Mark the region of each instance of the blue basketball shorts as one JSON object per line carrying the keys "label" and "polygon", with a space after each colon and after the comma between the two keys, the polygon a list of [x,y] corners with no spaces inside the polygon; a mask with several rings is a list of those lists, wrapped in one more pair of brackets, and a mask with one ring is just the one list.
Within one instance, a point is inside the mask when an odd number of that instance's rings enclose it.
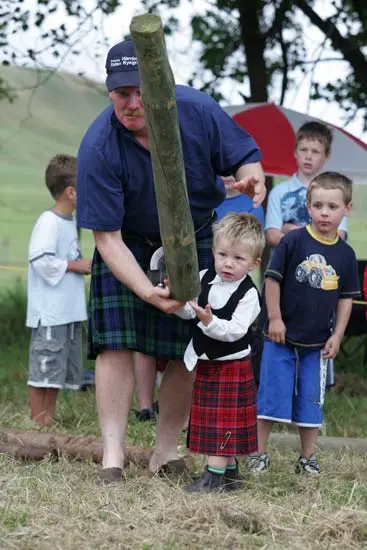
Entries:
{"label": "blue basketball shorts", "polygon": [[258,411],[257,415],[259,419],[263,419],[287,423],[293,423],[298,426],[305,427],[321,427],[323,422],[323,409],[327,369],[327,360],[323,359],[320,349],[314,350],[275,343],[265,339],[260,372],[260,382],[257,403]]}

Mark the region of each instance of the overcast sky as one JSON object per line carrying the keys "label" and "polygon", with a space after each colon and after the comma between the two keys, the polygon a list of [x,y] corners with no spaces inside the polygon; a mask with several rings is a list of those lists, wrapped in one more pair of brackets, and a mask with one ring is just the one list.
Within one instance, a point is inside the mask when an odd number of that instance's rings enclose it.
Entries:
{"label": "overcast sky", "polygon": [[[176,83],[184,85],[189,77],[199,50],[191,43],[189,16],[192,11],[204,11],[206,4],[205,0],[180,0],[180,24],[179,41],[176,36],[167,38],[167,48]],[[85,25],[82,52],[77,58],[69,55],[62,62],[61,69],[73,72],[81,72],[93,79],[103,81],[105,76],[104,71],[104,62],[108,47],[104,45],[100,46],[96,45],[97,34],[93,31],[87,32],[89,27]],[[301,112],[305,112],[340,126],[344,125],[343,120],[343,114],[337,105],[319,101],[310,104],[308,98],[311,75],[304,77],[301,83],[288,93],[284,106]],[[139,0],[128,0],[111,16],[96,20],[101,34],[110,46],[121,40],[123,36],[129,32],[129,26],[133,16],[143,13]],[[342,76],[346,69],[346,65],[339,61],[319,65],[315,70],[314,79],[323,82],[327,82],[326,78],[331,80],[335,76]],[[323,39],[323,35],[310,25],[305,25],[305,36],[309,59],[317,59],[320,53],[320,44]],[[41,42],[33,28],[33,32],[12,38],[17,51],[31,47],[38,48]],[[225,90],[229,103],[234,104],[241,103],[241,97],[236,90],[237,84],[227,84]],[[324,18],[331,10],[331,0],[316,0],[314,8]],[[351,122],[345,129],[367,141],[367,135],[362,135],[362,119]],[[59,61],[46,54],[42,58],[46,65],[53,66]],[[53,22],[61,23],[65,18],[61,11],[53,16]],[[35,6],[37,0],[25,0],[24,5],[31,8]],[[91,4],[90,0],[85,0],[87,6]],[[325,50],[324,57],[330,57]],[[276,94],[272,101],[277,102]],[[330,50],[329,54],[337,55]]]}

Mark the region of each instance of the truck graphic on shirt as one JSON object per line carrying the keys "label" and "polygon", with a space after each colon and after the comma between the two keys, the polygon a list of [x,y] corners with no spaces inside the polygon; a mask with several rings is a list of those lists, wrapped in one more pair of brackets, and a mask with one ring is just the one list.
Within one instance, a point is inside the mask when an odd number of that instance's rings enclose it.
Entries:
{"label": "truck graphic on shirt", "polygon": [[312,254],[296,267],[295,276],[298,282],[303,283],[308,283],[311,287],[324,290],[336,290],[338,287],[338,281],[339,277],[332,266],[328,265],[324,257],[319,254]]}

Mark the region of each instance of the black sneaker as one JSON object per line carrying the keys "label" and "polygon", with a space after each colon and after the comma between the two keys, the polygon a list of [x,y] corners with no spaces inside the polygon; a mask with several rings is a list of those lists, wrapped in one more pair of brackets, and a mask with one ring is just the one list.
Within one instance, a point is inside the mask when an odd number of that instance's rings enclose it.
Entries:
{"label": "black sneaker", "polygon": [[309,458],[307,458],[300,456],[295,466],[295,470],[296,474],[303,473],[309,474],[315,476],[319,476],[321,472],[320,470],[320,466],[318,461],[314,455]]}
{"label": "black sneaker", "polygon": [[224,478],[224,474],[218,474],[210,472],[207,467],[206,467],[203,475],[196,481],[185,486],[185,490],[189,492],[198,492],[202,493],[217,492],[221,492],[225,491]]}
{"label": "black sneaker", "polygon": [[139,422],[156,421],[156,413],[151,409],[144,409],[140,410],[135,410],[135,414],[137,419]]}

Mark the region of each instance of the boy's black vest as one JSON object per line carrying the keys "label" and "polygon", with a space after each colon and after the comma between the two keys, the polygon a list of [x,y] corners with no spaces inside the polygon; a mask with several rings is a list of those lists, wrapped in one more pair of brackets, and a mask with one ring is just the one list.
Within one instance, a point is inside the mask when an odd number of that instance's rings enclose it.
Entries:
{"label": "boy's black vest", "polygon": [[[194,321],[192,336],[193,336],[193,346],[196,354],[200,357],[204,352],[209,359],[213,360],[233,354],[246,349],[250,344],[250,339],[248,333],[237,341],[231,342],[223,342],[207,336],[202,331],[198,326],[198,321]],[[252,288],[257,289],[250,276],[247,276],[233,293],[226,304],[221,309],[212,309],[212,313],[220,319],[230,320],[239,302],[248,291]],[[217,275],[213,269],[209,269],[204,275],[201,281],[201,292],[198,299],[198,303],[203,309],[208,303],[208,297],[211,286],[209,284],[214,278]]]}

